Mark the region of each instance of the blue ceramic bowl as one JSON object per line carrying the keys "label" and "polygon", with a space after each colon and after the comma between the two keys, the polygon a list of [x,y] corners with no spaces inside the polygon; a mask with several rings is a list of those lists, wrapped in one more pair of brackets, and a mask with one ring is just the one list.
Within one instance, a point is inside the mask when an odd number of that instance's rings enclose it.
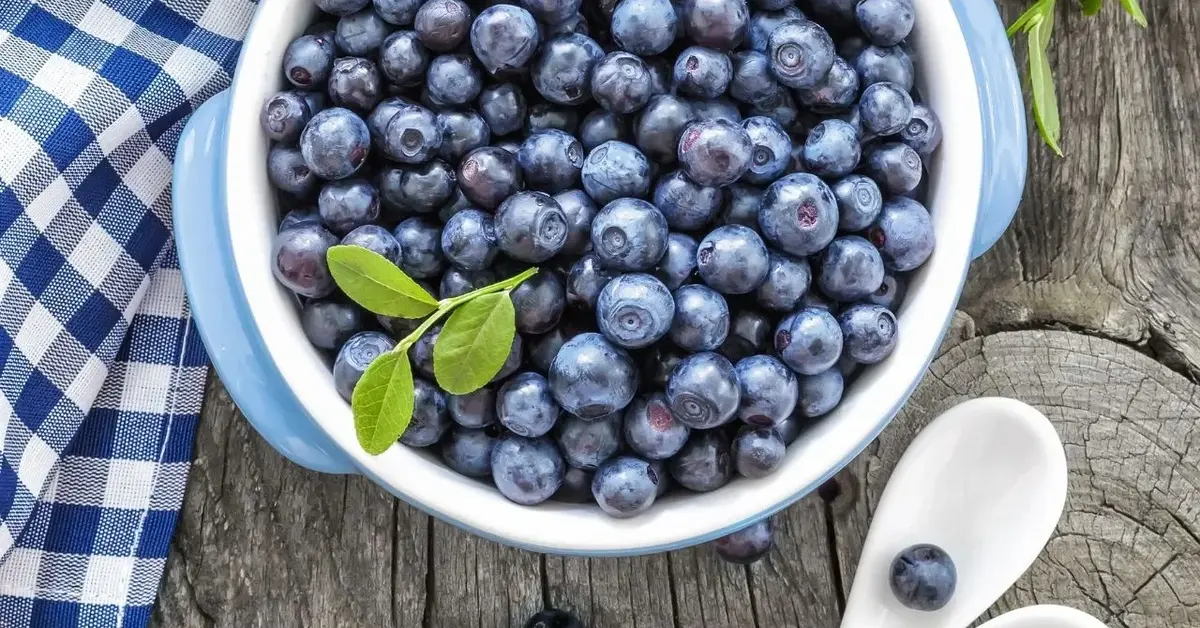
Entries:
{"label": "blue ceramic bowl", "polygon": [[362,473],[415,506],[463,528],[496,541],[540,551],[584,555],[626,555],[668,550],[711,540],[775,512],[806,495],[848,463],[885,427],[918,383],[939,343],[957,301],[969,262],[996,242],[1011,220],[1023,188],[1026,165],[1026,132],[1020,86],[1003,26],[993,3],[976,0],[916,0],[919,27],[910,40],[919,68],[921,93],[941,117],[947,137],[930,164],[929,203],[939,245],[931,259],[913,278],[907,299],[899,313],[900,341],[893,356],[858,379],[839,408],[795,441],[780,472],[761,480],[737,480],[712,494],[671,494],[642,516],[626,520],[611,519],[593,506],[550,503],[530,508],[506,501],[493,488],[449,471],[428,453],[397,445],[375,458],[364,453],[356,443],[349,407],[335,391],[326,361],[306,341],[298,323],[297,301],[272,278],[268,260],[279,214],[264,171],[268,142],[257,125],[263,99],[282,86],[280,62],[285,45],[302,31],[315,14],[310,0],[264,0],[258,7],[231,90],[213,98],[194,113],[181,138],[175,163],[173,201],[177,245],[193,313],[220,378],[247,418],[270,444],[295,463],[323,473]]}

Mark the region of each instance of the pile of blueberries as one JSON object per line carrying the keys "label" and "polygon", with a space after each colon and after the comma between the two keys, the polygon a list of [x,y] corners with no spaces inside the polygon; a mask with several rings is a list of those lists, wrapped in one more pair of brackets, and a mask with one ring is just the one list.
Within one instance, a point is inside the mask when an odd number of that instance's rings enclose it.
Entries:
{"label": "pile of blueberries", "polygon": [[646,510],[672,483],[694,492],[717,490],[737,475],[756,479],[774,472],[803,426],[837,407],[845,384],[860,368],[886,359],[897,343],[896,310],[909,274],[925,262],[935,246],[930,214],[921,203],[926,162],[942,139],[937,115],[914,99],[914,64],[905,40],[915,23],[912,0],[778,0],[515,0],[520,6],[483,0],[316,0],[322,18],[288,46],[281,66],[291,88],[269,97],[261,113],[262,128],[274,142],[266,167],[287,211],[274,244],[273,267],[279,282],[303,298],[302,325],[313,345],[336,354],[333,370],[337,388],[346,398],[369,363],[415,329],[419,321],[374,317],[340,295],[325,265],[325,251],[337,243],[373,249],[445,299],[537,266],[540,271],[512,292],[518,330],[509,361],[490,386],[467,395],[447,395],[434,384],[432,348],[441,327],[434,327],[409,350],[417,380],[414,416],[400,442],[412,447],[436,447],[449,468],[492,483],[512,502],[594,501],[610,516],[629,517]]}

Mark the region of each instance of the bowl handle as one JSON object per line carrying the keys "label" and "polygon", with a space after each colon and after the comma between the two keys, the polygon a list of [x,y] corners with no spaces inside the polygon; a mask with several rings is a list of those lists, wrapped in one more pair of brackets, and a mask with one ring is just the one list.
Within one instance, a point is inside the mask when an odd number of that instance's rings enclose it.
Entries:
{"label": "bowl handle", "polygon": [[977,0],[951,0],[961,25],[975,73],[981,109],[983,137],[983,175],[978,219],[972,247],[972,258],[982,255],[998,241],[1011,222],[1021,199],[1026,179],[1028,155],[1026,120],[1020,80],[1002,20],[993,2]]}
{"label": "bowl handle", "polygon": [[270,445],[293,462],[310,469],[328,473],[355,473],[354,464],[311,419],[276,369],[256,328],[234,267],[225,209],[222,204],[224,188],[222,175],[229,94],[227,90],[213,97],[196,110],[180,135],[173,172],[172,204],[176,247],[193,317],[217,373],[243,414]]}

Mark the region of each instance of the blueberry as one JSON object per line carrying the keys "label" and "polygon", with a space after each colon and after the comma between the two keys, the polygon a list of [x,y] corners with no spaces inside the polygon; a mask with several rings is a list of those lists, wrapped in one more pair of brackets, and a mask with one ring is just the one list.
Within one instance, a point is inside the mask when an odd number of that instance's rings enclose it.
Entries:
{"label": "blueberry", "polygon": [[454,427],[449,431],[449,435],[443,443],[441,452],[443,461],[452,469],[461,474],[470,477],[488,477],[491,473],[491,460],[492,452],[498,441],[488,430]]}
{"label": "blueberry", "polygon": [[832,301],[816,289],[810,289],[804,296],[801,301],[801,306],[805,308],[817,308],[833,312],[838,305]]}
{"label": "blueberry", "polygon": [[680,287],[674,293],[674,316],[669,332],[670,340],[683,349],[694,352],[703,351],[712,351],[720,347],[728,335],[730,318],[728,305],[722,296],[707,286],[693,284]]}
{"label": "blueberry", "polygon": [[329,299],[315,299],[307,301],[301,313],[301,326],[309,342],[321,349],[331,350],[340,348],[352,335],[361,330],[363,324],[362,310],[353,304]]}
{"label": "blueberry", "polygon": [[449,199],[438,211],[438,217],[443,222],[447,222],[452,216],[461,211],[473,208],[473,204],[465,195],[460,188],[456,186]]}
{"label": "blueberry", "polygon": [[894,314],[884,306],[869,304],[860,304],[851,307],[841,313],[838,318],[845,341],[845,352],[855,361],[862,364],[874,364],[882,361],[894,350],[897,340],[897,322]]}
{"label": "blueberry", "polygon": [[581,176],[584,189],[598,204],[605,204],[616,199],[627,197],[641,198],[647,195],[650,185],[650,164],[645,155],[632,145],[618,141],[609,141],[597,147],[589,153],[583,165]]}
{"label": "blueberry", "polygon": [[661,390],[665,389],[671,374],[684,356],[667,343],[661,343],[651,347],[646,351],[643,365],[646,385],[652,390]]}
{"label": "blueberry", "polygon": [[902,42],[912,30],[915,20],[915,11],[911,0],[858,0],[856,7],[856,16],[859,27],[871,42],[880,46],[893,46]]}
{"label": "blueberry", "polygon": [[520,368],[523,360],[523,347],[524,343],[521,335],[517,333],[514,337],[510,352],[506,360],[490,383],[498,383],[506,379]]}
{"label": "blueberry", "polygon": [[633,361],[625,351],[613,345],[598,333],[585,333],[576,336],[563,345],[553,361],[549,373],[550,389],[558,403],[568,412],[585,419],[596,419],[622,409],[632,400],[637,387],[637,370]]}
{"label": "blueberry", "polygon": [[414,407],[410,422],[398,441],[410,447],[422,448],[437,444],[451,427],[451,421],[447,410],[446,395],[436,385],[420,378],[413,378]]}
{"label": "blueberry", "polygon": [[591,309],[595,307],[597,300],[602,289],[617,274],[612,271],[605,269],[596,255],[589,253],[582,257],[573,264],[568,274],[566,289],[566,297],[568,304],[577,307]]}
{"label": "blueberry", "polygon": [[762,427],[773,427],[791,415],[796,406],[799,390],[796,376],[784,364],[774,357],[766,355],[756,355],[740,360],[735,366],[740,395],[738,417],[747,424]]}
{"label": "blueberry", "polygon": [[496,415],[501,424],[517,435],[532,438],[546,434],[556,423],[561,409],[551,396],[548,383],[542,375],[532,372],[522,372],[512,377],[502,385],[496,396]]}
{"label": "blueberry", "polygon": [[935,241],[932,223],[928,212],[923,205],[916,201],[901,196],[885,202],[879,216],[866,231],[867,239],[879,250],[887,270],[903,272],[914,270],[923,264],[932,253]]}
{"label": "blueberry", "polygon": [[582,4],[582,0],[521,0],[521,4],[532,13],[541,21],[547,24],[557,24],[577,14]]}
{"label": "blueberry", "polygon": [[300,295],[313,298],[320,298],[332,293],[335,287],[326,262],[326,254],[329,248],[339,243],[337,238],[320,224],[314,223],[304,223],[277,233],[272,247],[273,271],[275,277],[285,287]]}
{"label": "blueberry", "polygon": [[912,99],[906,91],[894,83],[883,82],[870,85],[863,92],[858,106],[864,129],[876,135],[891,135],[901,132],[911,120],[914,106]]}
{"label": "blueberry", "polygon": [[[552,496],[555,501],[570,503],[592,503],[594,499],[591,493],[591,483],[594,475],[593,471],[587,471],[573,467],[567,466],[559,490]],[[526,626],[543,627],[547,628],[555,626],[574,626],[582,628],[582,624],[577,622],[573,624],[561,623],[548,623],[552,620],[545,617],[546,611],[534,616]],[[553,621],[560,621],[557,617]],[[539,621],[544,623],[535,623]]]}
{"label": "blueberry", "polygon": [[572,332],[567,331],[561,324],[553,329],[530,340],[529,362],[533,367],[542,372],[548,372],[550,365],[561,347],[571,336]]}
{"label": "blueberry", "polygon": [[319,213],[314,208],[306,207],[294,209],[288,212],[281,220],[278,229],[278,233],[302,224],[312,224],[321,225]]}
{"label": "blueberry", "polygon": [[384,257],[395,264],[399,264],[401,257],[400,245],[391,232],[380,226],[373,224],[365,224],[352,230],[342,239],[340,244],[346,246],[359,246],[372,251]]}
{"label": "blueberry", "polygon": [[812,129],[805,143],[803,158],[808,171],[821,177],[834,178],[842,177],[852,172],[858,164],[861,152],[857,130],[850,124],[842,120],[834,118],[823,121]]}
{"label": "blueberry", "polygon": [[494,260],[498,250],[492,215],[472,208],[457,213],[446,222],[441,234],[441,246],[444,256],[452,263],[466,270],[479,271],[488,268]]}
{"label": "blueberry", "polygon": [[746,39],[749,49],[765,54],[769,48],[769,37],[779,25],[791,19],[804,17],[803,13],[797,8],[789,4],[779,10],[768,10],[755,12],[750,17]]}
{"label": "blueberry", "polygon": [[914,65],[910,57],[901,46],[886,47],[866,46],[854,59],[854,67],[859,78],[860,86],[864,88],[873,84],[885,82],[893,83],[906,91],[911,91],[914,83],[915,73]]}
{"label": "blueberry", "polygon": [[583,118],[579,128],[578,138],[585,151],[589,151],[610,140],[619,140],[627,143],[632,140],[632,134],[626,117],[601,109],[596,109]]}
{"label": "blueberry", "polygon": [[802,426],[800,419],[794,414],[775,426],[775,430],[780,434],[786,444],[790,446],[799,436]]}
{"label": "blueberry", "polygon": [[379,200],[378,191],[369,183],[362,179],[346,179],[327,183],[322,189],[317,200],[322,222],[334,233],[343,235],[358,227],[375,221],[379,215]]}
{"label": "blueberry", "polygon": [[748,133],[738,123],[723,119],[707,119],[702,118],[689,125],[680,136],[678,147],[678,158],[683,171],[687,176],[700,185],[722,187],[734,183],[748,171],[754,158],[754,146]]}
{"label": "blueberry", "polygon": [[657,55],[665,51],[676,39],[678,27],[678,18],[675,8],[669,0],[621,0],[617,5],[611,17],[612,41],[623,50],[641,56]]}
{"label": "blueberry", "polygon": [[380,326],[390,335],[395,339],[402,339],[406,337],[416,330],[424,321],[421,319],[411,319],[392,317],[381,315],[376,315],[376,319]]}
{"label": "blueberry", "polygon": [[364,331],[351,336],[341,347],[334,362],[332,371],[336,390],[345,400],[350,401],[355,387],[365,371],[376,358],[392,350],[395,346],[396,342],[382,332]]}
{"label": "blueberry", "polygon": [[412,367],[419,375],[432,379],[436,378],[433,359],[434,348],[443,325],[438,324],[428,329],[408,350],[408,356]]}
{"label": "blueberry", "polygon": [[544,130],[555,129],[574,135],[579,124],[579,116],[576,107],[559,106],[546,103],[539,103],[529,108],[525,129],[526,134]]}
{"label": "blueberry", "polygon": [[621,413],[616,413],[612,415],[593,420],[585,420],[568,414],[558,425],[556,440],[568,465],[586,470],[594,470],[620,450],[621,446]]}
{"label": "blueberry", "polygon": [[547,38],[561,35],[578,34],[589,36],[591,29],[586,18],[581,13],[577,13],[561,22],[546,25],[544,35]]}
{"label": "blueberry", "polygon": [[688,440],[678,454],[671,458],[667,465],[672,478],[683,487],[696,492],[707,492],[720,488],[729,482],[733,472],[729,439],[722,430],[698,430],[692,432]]}
{"label": "blueberry", "polygon": [[[336,21],[332,20],[323,20],[309,25],[305,30],[303,34],[318,37],[332,43],[336,33]],[[346,10],[344,14],[352,13],[365,7],[367,3],[360,3],[360,5],[350,9]],[[321,9],[329,14],[333,12],[323,8]],[[324,2],[316,2],[319,5]]]}
{"label": "blueberry", "polygon": [[688,438],[691,429],[675,419],[671,412],[665,396],[660,391],[647,396],[638,397],[626,408],[624,416],[623,432],[626,443],[638,454],[652,460],[664,460],[674,455],[681,449]]}
{"label": "blueberry", "polygon": [[804,295],[809,289],[811,281],[811,271],[807,261],[783,254],[771,252],[769,259],[769,268],[766,280],[759,287],[756,292],[757,303],[766,309],[778,312],[790,312],[798,307]]}
{"label": "blueberry", "polygon": [[906,144],[898,142],[891,142],[874,146],[868,150],[865,161],[865,172],[876,181],[884,192],[893,195],[907,195],[915,190],[922,180],[922,161],[920,155],[912,148]]}
{"label": "blueberry", "polygon": [[288,44],[283,57],[283,72],[288,81],[295,87],[305,90],[317,89],[327,81],[333,65],[335,52],[333,44],[330,40],[314,35],[302,35]]}
{"label": "blueberry", "polygon": [[467,428],[482,428],[495,423],[495,390],[488,388],[481,388],[473,392],[463,395],[448,395],[447,405],[450,416],[457,424]]}
{"label": "blueberry", "polygon": [[593,221],[590,235],[593,251],[605,267],[613,270],[646,272],[652,270],[665,255],[669,232],[665,217],[651,204],[643,200],[631,198],[619,198],[605,205]]}
{"label": "blueberry", "polygon": [[834,58],[834,63],[829,73],[824,80],[809,89],[797,90],[797,95],[801,103],[816,112],[829,113],[846,110],[853,107],[859,96],[859,77],[856,71],[846,60],[839,56]]}
{"label": "blueberry", "polygon": [[855,15],[855,7],[857,0],[809,0],[808,4],[810,11],[818,20],[840,28],[846,28],[854,25]]}
{"label": "blueberry", "polygon": [[521,145],[516,157],[522,169],[525,182],[531,188],[556,193],[575,185],[578,181],[584,162],[584,154],[583,147],[577,139],[566,132],[556,129],[549,129],[530,134]]}
{"label": "blueberry", "polygon": [[494,135],[506,135],[520,130],[524,125],[526,113],[526,106],[524,97],[520,88],[512,83],[497,84],[483,88],[478,99],[479,111]]}
{"label": "blueberry", "polygon": [[726,341],[718,351],[731,360],[738,361],[766,350],[773,332],[773,324],[763,313],[750,309],[743,309],[735,314],[730,326],[730,332]]}
{"label": "blueberry", "polygon": [[744,477],[756,479],[772,474],[782,465],[787,446],[780,435],[773,428],[747,425],[740,429],[732,444],[732,453],[735,467],[738,473]]}
{"label": "blueberry", "polygon": [[860,52],[870,45],[870,42],[863,36],[857,34],[853,34],[842,37],[837,44],[838,55],[844,59],[852,59],[856,58]]}
{"label": "blueberry", "polygon": [[408,105],[396,112],[387,124],[381,149],[391,159],[398,162],[411,164],[422,163],[432,158],[441,147],[442,134],[438,128],[436,116],[429,110],[417,105]]}
{"label": "blueberry", "polygon": [[482,87],[482,78],[470,55],[464,54],[444,54],[432,59],[427,72],[427,85],[431,99],[438,103],[448,106],[460,106],[472,101],[480,94]]}
{"label": "blueberry", "polygon": [[516,313],[516,326],[519,331],[530,334],[540,334],[551,330],[559,321],[565,308],[566,300],[564,286],[556,274],[547,270],[542,270],[516,287],[510,294]]}
{"label": "blueberry", "polygon": [[800,114],[790,90],[780,87],[772,96],[749,107],[747,111],[748,116],[759,116],[769,118],[777,123],[786,130],[791,129],[801,130],[798,122]]}
{"label": "blueberry", "polygon": [[752,150],[749,168],[742,178],[746,182],[754,184],[768,184],[779,178],[787,169],[792,148],[792,142],[786,131],[773,119],[763,116],[754,116],[745,119],[742,124],[751,141]]}
{"label": "blueberry", "polygon": [[693,237],[681,233],[670,233],[668,238],[667,249],[666,253],[660,262],[655,274],[669,289],[674,290],[679,288],[691,278],[696,269],[696,252],[699,245]]}
{"label": "blueberry", "polygon": [[540,34],[537,22],[528,10],[507,4],[499,4],[484,9],[475,19],[470,28],[470,41],[476,57],[488,72],[492,74],[518,70],[527,66],[535,53],[540,41]]}
{"label": "blueberry", "polygon": [[830,312],[823,309],[810,307],[795,312],[782,320],[777,327],[774,338],[774,348],[785,364],[800,375],[815,375],[834,366],[841,354],[843,346],[843,337],[838,322]]}
{"label": "blueberry", "polygon": [[829,75],[836,56],[833,41],[826,30],[814,22],[801,19],[790,19],[777,26],[770,36],[767,53],[771,60],[771,69],[780,83],[794,89],[810,89],[820,84]]}
{"label": "blueberry", "polygon": [[385,141],[387,125],[395,114],[411,104],[410,102],[402,98],[393,96],[380,101],[366,118],[366,122],[370,133],[371,140],[381,146]]}
{"label": "blueberry", "polygon": [[301,93],[292,91],[283,91],[275,94],[265,102],[260,115],[260,123],[265,133],[270,139],[281,142],[295,142],[300,136],[302,131],[312,116],[311,112],[306,101]]}
{"label": "blueberry", "polygon": [[597,326],[608,340],[621,347],[632,349],[645,347],[662,338],[671,326],[675,304],[670,292],[659,280],[650,275],[641,273],[632,273],[615,277],[603,287],[596,303]]}
{"label": "blueberry", "polygon": [[769,269],[769,258],[767,249],[759,235],[752,229],[739,225],[724,225],[713,230],[701,241],[697,251],[697,269],[702,280],[717,291],[727,295],[745,294],[753,291],[764,282]]}
{"label": "blueberry", "polygon": [[924,158],[928,158],[937,148],[940,144],[943,136],[940,120],[934,111],[924,104],[915,104],[913,110],[912,117],[906,127],[900,131],[901,140]]}
{"label": "blueberry", "polygon": [[370,0],[313,0],[317,7],[326,13],[341,16],[353,13],[362,9],[370,4]]}
{"label": "blueberry", "polygon": [[864,230],[878,217],[883,205],[882,194],[877,184],[871,178],[858,174],[851,174],[833,184],[832,190],[837,201],[839,213],[839,230],[843,232],[854,232]]}
{"label": "blueberry", "polygon": [[785,176],[769,186],[762,198],[759,214],[759,224],[764,236],[783,251],[799,257],[811,255],[820,251],[831,242],[837,231],[839,215],[835,197],[827,185],[814,175],[806,173],[796,173]]}
{"label": "blueberry", "polygon": [[374,9],[388,23],[399,26],[408,26],[413,24],[416,15],[422,3],[422,0],[373,0]]}
{"label": "blueberry", "polygon": [[724,193],[721,188],[701,186],[686,177],[682,171],[677,170],[659,178],[654,191],[654,204],[664,215],[669,226],[674,229],[692,231],[704,228],[715,218],[723,205]]}
{"label": "blueberry", "polygon": [[614,52],[608,54],[594,65],[591,77],[590,87],[594,100],[605,110],[619,114],[628,114],[643,108],[648,102],[652,94],[652,83],[648,68],[638,56],[625,52]]}
{"label": "blueberry", "polygon": [[659,480],[658,473],[644,460],[627,456],[622,456],[611,460],[599,468],[593,477],[592,490],[596,502],[606,514],[619,518],[633,517],[649,508],[656,499]]}
{"label": "blueberry", "polygon": [[514,259],[530,263],[538,263],[549,259],[558,253],[565,244],[568,233],[566,216],[554,198],[542,192],[525,191],[512,195],[500,205],[495,215],[495,232],[499,249]]}
{"label": "blueberry", "polygon": [[489,271],[468,271],[457,268],[451,268],[443,273],[440,283],[438,295],[440,299],[447,299],[460,296],[495,283],[496,277]]}
{"label": "blueberry", "polygon": [[744,0],[684,0],[681,14],[685,31],[692,41],[700,45],[720,50],[731,50],[739,45],[745,37],[749,22],[749,10]]}
{"label": "blueberry", "polygon": [[523,181],[520,167],[515,156],[502,148],[491,146],[476,149],[468,153],[460,162],[457,179],[459,187],[470,201],[484,210],[494,210],[505,200],[521,189]]}
{"label": "blueberry", "polygon": [[733,73],[729,88],[729,93],[731,97],[744,103],[752,105],[764,102],[773,97],[781,87],[771,74],[769,70],[770,62],[767,56],[763,53],[751,50],[738,52],[733,55]]}
{"label": "blueberry", "polygon": [[743,529],[713,541],[713,546],[717,554],[723,559],[732,563],[745,565],[756,562],[765,556],[773,548],[773,535],[772,526],[769,518],[758,521]]}
{"label": "blueberry", "polygon": [[567,238],[561,252],[568,255],[578,255],[584,253],[590,245],[590,235],[592,222],[598,212],[596,205],[588,195],[581,190],[576,189],[557,193],[553,198],[557,202],[565,215],[568,232]]}
{"label": "blueberry", "polygon": [[444,111],[438,113],[436,117],[438,128],[442,136],[442,143],[438,153],[440,157],[450,163],[458,163],[462,156],[475,149],[488,145],[491,138],[491,131],[483,117],[473,111]]}
{"label": "blueberry", "polygon": [[733,65],[728,55],[723,52],[699,46],[691,46],[681,52],[676,59],[673,70],[673,83],[681,94],[701,99],[713,99],[726,92],[733,77]]}
{"label": "blueberry", "polygon": [[411,217],[400,222],[393,232],[401,248],[401,269],[413,278],[421,279],[436,277],[443,271],[445,260],[440,246],[441,230],[439,225],[423,217]]}
{"label": "blueberry", "polygon": [[847,352],[844,351],[838,362],[832,370],[836,370],[844,379],[849,379],[855,375],[862,366],[862,365],[851,358]]}
{"label": "blueberry", "polygon": [[636,120],[634,134],[636,145],[649,157],[659,164],[668,165],[676,161],[680,136],[685,128],[697,118],[692,107],[687,101],[671,95],[664,95],[653,96]]}
{"label": "blueberry", "polygon": [[835,239],[823,253],[820,270],[817,280],[821,290],[825,295],[842,302],[849,302],[861,300],[874,293],[881,285],[884,274],[883,260],[878,251],[870,242],[859,236],[845,236]]}
{"label": "blueberry", "polygon": [[277,144],[272,146],[268,155],[267,171],[269,180],[276,188],[298,196],[307,196],[315,190],[318,180],[312,171],[304,161],[301,151],[297,148]]}
{"label": "blueberry", "polygon": [[447,52],[456,48],[467,38],[472,19],[471,8],[461,0],[427,0],[417,12],[414,18],[414,29],[425,47],[436,52]]}
{"label": "blueberry", "polygon": [[911,609],[922,611],[936,611],[946,606],[950,601],[956,589],[957,575],[956,567],[948,554],[942,548],[929,544],[920,544],[904,549],[892,562],[889,581],[893,592],[901,604]]}
{"label": "blueberry", "polygon": [[562,484],[565,465],[554,443],[545,438],[530,439],[518,436],[509,436],[497,443],[492,452],[492,477],[500,493],[513,502],[524,505],[534,505],[550,498]]}
{"label": "blueberry", "polygon": [[603,49],[592,39],[584,35],[573,34],[556,37],[543,44],[534,61],[531,72],[533,84],[538,93],[551,102],[563,105],[579,105],[590,99],[590,79],[593,68],[604,55]]}
{"label": "blueberry", "polygon": [[905,277],[892,274],[885,274],[884,278],[879,288],[871,295],[866,298],[865,301],[873,304],[882,306],[894,312],[901,302],[906,291],[907,283]]}
{"label": "blueberry", "polygon": [[385,207],[401,215],[412,213],[431,214],[435,212],[453,197],[456,185],[456,177],[453,169],[442,160],[434,159],[426,163],[409,168],[401,169],[388,168],[381,172],[380,182],[382,198]]}
{"label": "blueberry", "polygon": [[378,50],[390,31],[389,26],[371,7],[340,18],[336,26],[335,42],[340,50],[349,55],[356,56],[365,56]]}
{"label": "blueberry", "polygon": [[383,91],[378,69],[373,60],[359,57],[343,57],[335,60],[328,83],[328,92],[331,100],[335,106],[346,107],[362,112],[370,111],[380,101]]}
{"label": "blueberry", "polygon": [[837,366],[813,375],[802,375],[798,377],[799,393],[797,411],[801,417],[814,418],[822,416],[830,412],[840,403],[844,388],[844,378]]}
{"label": "blueberry", "polygon": [[728,201],[721,215],[721,224],[738,224],[758,230],[758,221],[759,206],[764,189],[744,184],[735,184],[728,187]]}
{"label": "blueberry", "polygon": [[682,423],[696,429],[710,429],[727,423],[737,412],[740,397],[737,379],[733,366],[725,357],[713,352],[693,353],[681,361],[670,377],[666,392],[672,413]]}

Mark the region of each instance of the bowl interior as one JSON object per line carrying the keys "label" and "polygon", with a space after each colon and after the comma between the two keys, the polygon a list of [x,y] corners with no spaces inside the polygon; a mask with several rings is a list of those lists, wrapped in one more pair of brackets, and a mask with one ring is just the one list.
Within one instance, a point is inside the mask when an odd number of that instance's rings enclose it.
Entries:
{"label": "bowl interior", "polygon": [[928,200],[938,244],[930,260],[913,278],[899,316],[900,340],[892,357],[859,376],[836,411],[820,420],[790,447],[782,469],[764,480],[736,480],[712,494],[671,494],[636,519],[620,520],[603,515],[595,506],[548,503],[532,508],[508,502],[493,487],[455,474],[429,453],[397,445],[376,458],[363,453],[356,441],[350,408],[335,391],[327,362],[306,340],[300,328],[295,298],[275,282],[268,262],[279,213],[264,171],[268,144],[257,123],[261,103],[284,83],[279,63],[287,43],[302,32],[314,15],[311,0],[264,0],[258,7],[233,84],[224,189],[235,261],[256,324],[283,378],[317,424],[351,456],[363,472],[412,504],[479,534],[511,544],[544,551],[598,555],[640,553],[680,547],[716,538],[780,509],[809,492],[851,460],[885,426],[915,386],[939,342],[956,303],[969,260],[979,198],[982,164],[980,105],[965,41],[951,5],[943,0],[916,0],[919,26],[910,40],[918,62],[920,91],[942,119],[946,139],[932,161]]}

